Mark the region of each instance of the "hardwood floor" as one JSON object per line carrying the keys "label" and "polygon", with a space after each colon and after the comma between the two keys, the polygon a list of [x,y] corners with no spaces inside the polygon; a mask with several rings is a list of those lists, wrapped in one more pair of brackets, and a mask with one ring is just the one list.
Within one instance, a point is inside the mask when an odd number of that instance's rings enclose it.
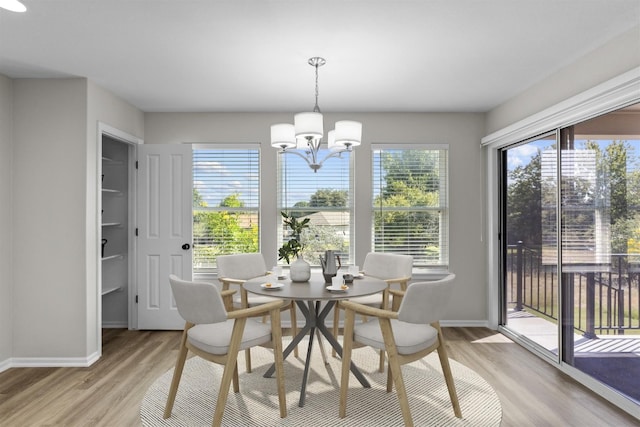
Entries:
{"label": "hardwood floor", "polygon": [[[120,329],[108,329],[103,332],[103,357],[90,368],[17,368],[0,373],[0,427],[59,426],[140,426],[139,405],[148,387],[174,364],[180,335],[180,331],[131,331]],[[474,370],[493,386],[500,398],[503,410],[503,426],[578,426],[582,427],[621,426],[639,426],[640,421],[618,409],[548,364],[496,332],[482,328],[444,328],[450,357]]]}

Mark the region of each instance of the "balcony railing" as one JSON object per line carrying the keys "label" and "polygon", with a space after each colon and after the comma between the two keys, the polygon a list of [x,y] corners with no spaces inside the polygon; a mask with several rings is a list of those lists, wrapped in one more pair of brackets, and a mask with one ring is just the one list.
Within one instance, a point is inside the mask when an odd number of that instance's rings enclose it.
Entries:
{"label": "balcony railing", "polygon": [[[611,255],[611,263],[606,266],[599,266],[598,270],[585,266],[582,272],[574,266],[564,272],[564,280],[574,285],[566,288],[573,294],[573,308],[574,328],[588,337],[593,337],[597,334],[616,334],[621,335],[628,331],[640,331],[640,264],[630,263],[629,254]],[[543,264],[541,251],[527,247],[521,243],[508,246],[506,277],[507,303],[517,311],[525,309],[535,312],[554,321],[558,320],[558,298],[560,285],[556,265]]]}

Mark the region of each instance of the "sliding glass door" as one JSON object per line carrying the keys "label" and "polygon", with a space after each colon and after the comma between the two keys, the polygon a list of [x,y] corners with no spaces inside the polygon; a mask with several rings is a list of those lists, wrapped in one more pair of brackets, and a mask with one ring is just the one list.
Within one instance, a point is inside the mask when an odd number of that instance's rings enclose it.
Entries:
{"label": "sliding glass door", "polygon": [[556,134],[554,132],[502,150],[503,180],[502,202],[503,206],[502,224],[503,246],[503,310],[502,323],[546,351],[557,354],[559,346],[558,334],[559,304],[557,265],[557,223],[556,219],[557,203],[555,179],[556,161]]}
{"label": "sliding glass door", "polygon": [[640,276],[640,119],[640,109],[636,106],[588,120],[501,150],[502,170],[502,260],[502,323],[506,329],[558,362],[572,366],[633,401],[640,402],[640,295],[638,291]]}

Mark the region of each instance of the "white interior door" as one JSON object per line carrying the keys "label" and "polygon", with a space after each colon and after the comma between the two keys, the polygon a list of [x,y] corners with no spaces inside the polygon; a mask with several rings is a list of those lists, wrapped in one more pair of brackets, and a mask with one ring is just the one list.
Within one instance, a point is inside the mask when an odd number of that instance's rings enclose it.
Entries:
{"label": "white interior door", "polygon": [[186,280],[191,280],[192,272],[192,153],[190,145],[174,144],[145,144],[138,147],[138,257],[137,279],[138,293],[138,329],[182,329],[185,321],[179,316],[170,287],[168,276],[174,274]]}

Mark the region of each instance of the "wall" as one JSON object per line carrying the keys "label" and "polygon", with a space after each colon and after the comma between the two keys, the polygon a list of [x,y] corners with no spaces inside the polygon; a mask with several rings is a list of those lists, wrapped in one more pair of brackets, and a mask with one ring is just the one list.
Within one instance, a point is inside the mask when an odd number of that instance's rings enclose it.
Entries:
{"label": "wall", "polygon": [[[86,281],[87,287],[86,298],[87,340],[87,354],[92,354],[101,348],[101,332],[102,321],[99,308],[101,297],[98,262],[100,251],[100,245],[97,239],[99,231],[97,226],[100,222],[100,216],[98,210],[98,200],[101,196],[97,190],[100,186],[100,178],[98,172],[98,147],[101,142],[101,137],[98,131],[99,123],[105,124],[127,134],[141,139],[144,132],[144,115],[140,110],[88,80],[88,95],[86,133],[86,192],[87,196],[85,233]],[[123,311],[128,311],[128,295],[123,293],[118,300],[124,304]]]}
{"label": "wall", "polygon": [[601,83],[636,67],[640,66],[640,26],[637,26],[626,32],[541,81],[517,96],[495,108],[487,114],[486,133],[489,134],[530,116],[562,101],[596,86]]}
{"label": "wall", "polygon": [[9,362],[13,349],[12,333],[13,325],[13,269],[11,244],[12,240],[12,158],[13,84],[12,80],[0,75],[0,273],[0,372]]}
{"label": "wall", "polygon": [[[58,365],[63,364],[86,365],[98,358],[101,342],[99,311],[100,297],[97,274],[98,175],[97,170],[98,120],[132,134],[143,135],[143,113],[85,79],[72,79],[18,79],[13,81],[14,89],[13,115],[14,133],[13,143],[14,199],[12,215],[14,280],[11,287],[13,294],[13,344],[12,355],[16,366],[32,364]],[[1,91],[5,87],[0,85],[0,103],[5,99]]]}
{"label": "wall", "polygon": [[[476,301],[485,301],[487,296],[483,281],[485,266],[482,220],[483,194],[481,185],[480,140],[484,133],[484,114],[401,114],[333,114],[324,114],[326,127],[330,127],[337,119],[353,119],[363,122],[363,145],[355,149],[356,215],[356,262],[361,265],[366,254],[370,249],[370,209],[371,143],[405,143],[450,144],[450,269],[457,274],[457,286],[447,319],[455,320],[457,324],[486,324],[486,307]],[[276,151],[268,145],[271,124],[284,121],[292,122],[294,114],[236,113],[145,113],[145,144],[171,144],[187,142],[261,142],[261,224],[274,224],[278,220],[275,197],[276,191]],[[276,263],[276,227],[263,227],[261,244],[268,266]]]}
{"label": "wall", "polygon": [[87,87],[85,79],[16,79],[14,83],[14,201],[13,205],[14,327],[14,357],[25,358],[44,356],[51,358],[65,357],[83,359],[86,355],[86,316],[85,237],[84,232],[86,201],[86,109]]}

